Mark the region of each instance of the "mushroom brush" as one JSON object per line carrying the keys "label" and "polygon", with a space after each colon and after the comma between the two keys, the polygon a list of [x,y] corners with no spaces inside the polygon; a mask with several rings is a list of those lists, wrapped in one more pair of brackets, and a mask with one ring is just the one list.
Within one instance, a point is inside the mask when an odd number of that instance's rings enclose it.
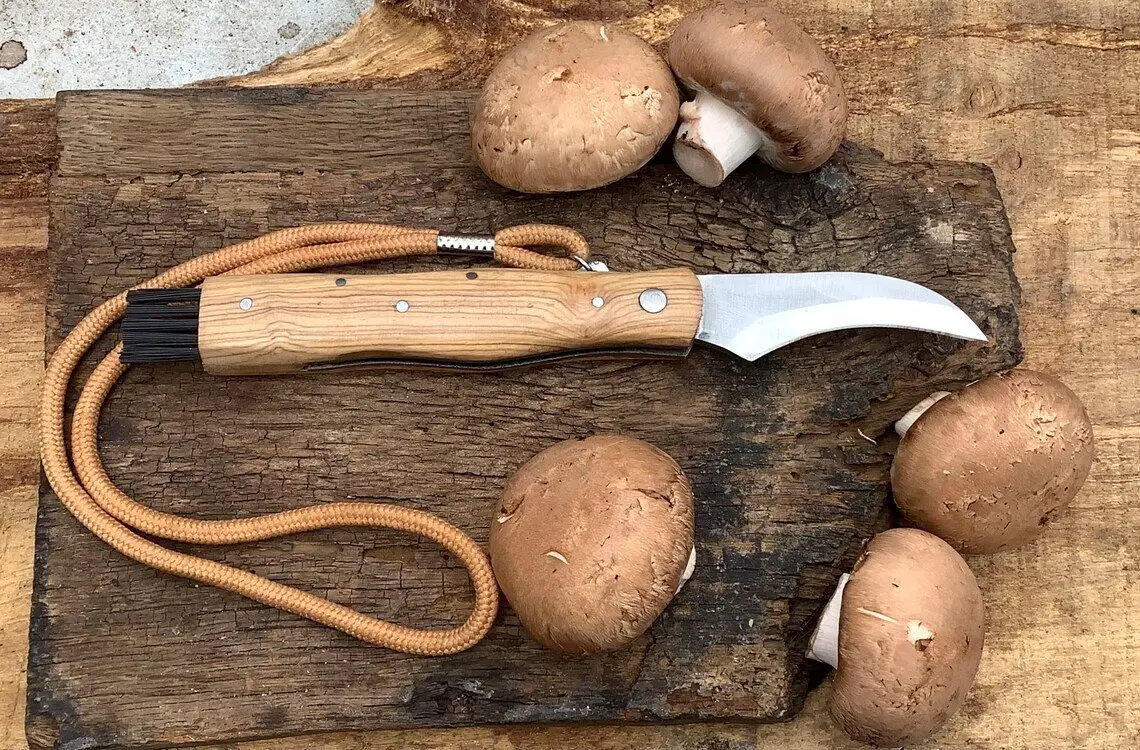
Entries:
{"label": "mushroom brush", "polygon": [[564,653],[583,654],[624,648],[649,628],[692,574],[696,557],[693,542],[694,511],[692,490],[680,467],[671,457],[648,443],[630,437],[613,435],[561,442],[538,454],[520,468],[507,486],[490,529],[490,555],[495,576],[524,627],[541,644]]}
{"label": "mushroom brush", "polygon": [[872,538],[850,575],[843,575],[812,636],[807,656],[836,668],[829,708],[832,717],[851,738],[888,748],[918,742],[936,731],[960,708],[973,681],[982,653],[984,637],[984,606],[974,575],[959,554],[938,537],[917,529],[891,529]]}
{"label": "mushroom brush", "polygon": [[754,153],[776,170],[796,173],[809,171],[823,164],[836,150],[846,130],[847,103],[839,73],[815,41],[792,20],[763,4],[718,1],[685,17],[669,41],[668,59],[675,73],[695,98],[680,107],[680,125],[672,149],[678,165],[699,184],[710,187],[717,186]]}
{"label": "mushroom brush", "polygon": [[504,55],[489,75],[475,109],[470,130],[477,163],[492,180],[508,188],[527,193],[548,193],[585,190],[609,184],[639,169],[662,147],[675,126],[680,96],[670,68],[652,47],[635,35],[615,26],[578,20],[535,31]]}
{"label": "mushroom brush", "polygon": [[895,424],[901,439],[891,470],[892,496],[908,522],[938,535],[962,553],[983,554],[1015,548],[1039,536],[1051,522],[1063,514],[1087,477],[1095,454],[1090,418],[1076,395],[1054,376],[1018,368],[974,383],[955,393],[937,392],[923,401]]}

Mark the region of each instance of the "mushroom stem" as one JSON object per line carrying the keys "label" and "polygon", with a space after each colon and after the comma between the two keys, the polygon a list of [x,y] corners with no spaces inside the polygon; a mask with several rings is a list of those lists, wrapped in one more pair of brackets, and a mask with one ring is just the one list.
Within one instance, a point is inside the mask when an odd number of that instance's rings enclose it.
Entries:
{"label": "mushroom stem", "polygon": [[747,118],[706,90],[700,89],[694,100],[680,106],[680,124],[673,148],[674,157],[681,169],[699,184],[708,187],[716,187],[749,157],[760,150],[776,153],[778,149],[768,136]]}
{"label": "mushroom stem", "polygon": [[845,588],[850,578],[850,574],[842,574],[838,582],[835,591],[822,612],[820,619],[809,641],[809,646],[806,654],[808,658],[828,664],[833,668],[838,667],[839,626],[843,594]]}
{"label": "mushroom stem", "polygon": [[684,570],[680,578],[674,595],[680,592],[692,575],[695,569],[696,559],[695,544],[692,548]]}
{"label": "mushroom stem", "polygon": [[895,424],[895,430],[900,438],[904,438],[911,427],[929,408],[946,396],[951,394],[945,391],[937,391],[932,394],[917,404],[901,418]]}

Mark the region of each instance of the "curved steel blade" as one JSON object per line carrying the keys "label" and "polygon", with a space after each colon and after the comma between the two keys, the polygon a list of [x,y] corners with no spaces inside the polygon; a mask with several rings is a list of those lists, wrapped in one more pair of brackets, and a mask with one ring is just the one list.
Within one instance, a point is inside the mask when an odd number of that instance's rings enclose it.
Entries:
{"label": "curved steel blade", "polygon": [[704,296],[702,321],[696,339],[723,348],[751,361],[785,345],[813,335],[845,329],[869,327],[891,327],[931,332],[969,340],[985,341],[986,336],[965,313],[944,297],[918,284],[882,275],[848,272],[821,272],[781,274],[731,274],[698,276]]}

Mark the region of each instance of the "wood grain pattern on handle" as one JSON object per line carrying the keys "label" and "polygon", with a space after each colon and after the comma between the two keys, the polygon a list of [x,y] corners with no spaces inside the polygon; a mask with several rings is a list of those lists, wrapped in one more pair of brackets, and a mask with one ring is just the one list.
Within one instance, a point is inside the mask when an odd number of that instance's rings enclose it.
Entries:
{"label": "wood grain pattern on handle", "polygon": [[[203,283],[199,315],[199,348],[206,371],[220,375],[292,373],[318,363],[387,360],[485,364],[579,351],[640,348],[683,353],[691,346],[701,318],[702,298],[698,278],[687,268],[634,273],[556,272],[508,269],[377,275],[298,274],[212,277]],[[642,292],[653,289],[664,291],[668,302],[660,312],[647,312],[639,302]]]}

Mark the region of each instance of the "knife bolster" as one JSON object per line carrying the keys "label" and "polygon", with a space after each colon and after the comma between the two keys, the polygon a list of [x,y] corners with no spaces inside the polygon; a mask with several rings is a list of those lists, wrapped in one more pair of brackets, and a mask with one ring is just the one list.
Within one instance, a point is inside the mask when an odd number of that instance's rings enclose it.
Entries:
{"label": "knife bolster", "polygon": [[203,282],[199,313],[199,348],[205,370],[218,375],[275,374],[353,365],[418,364],[493,370],[497,364],[543,361],[578,352],[617,353],[626,350],[680,354],[688,351],[699,327],[702,305],[701,287],[695,275],[687,268],[634,273],[555,272],[495,268],[407,274],[361,275],[303,274],[213,277]]}

